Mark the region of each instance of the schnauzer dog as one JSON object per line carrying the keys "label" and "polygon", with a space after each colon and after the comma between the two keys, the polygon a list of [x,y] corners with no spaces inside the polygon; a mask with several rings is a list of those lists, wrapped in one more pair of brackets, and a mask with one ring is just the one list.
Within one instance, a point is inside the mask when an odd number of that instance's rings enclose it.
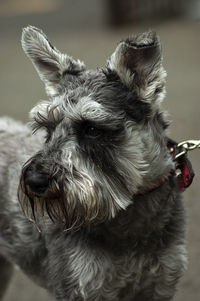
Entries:
{"label": "schnauzer dog", "polygon": [[29,26],[23,30],[22,47],[32,62],[45,85],[49,100],[41,102],[32,109],[30,115],[34,136],[28,127],[8,118],[0,118],[0,184],[1,194],[0,207],[0,266],[1,270],[0,293],[2,298],[11,275],[13,263],[20,267],[24,272],[40,285],[48,290],[60,301],[130,301],[171,301],[176,289],[176,285],[186,266],[185,235],[185,212],[174,172],[175,165],[167,143],[168,139],[166,130],[169,124],[165,113],[160,106],[165,94],[165,81],[166,73],[162,65],[161,45],[157,34],[151,31],[122,40],[108,60],[105,68],[94,70],[86,70],[84,63],[60,52],[52,46],[43,32],[35,27]]}

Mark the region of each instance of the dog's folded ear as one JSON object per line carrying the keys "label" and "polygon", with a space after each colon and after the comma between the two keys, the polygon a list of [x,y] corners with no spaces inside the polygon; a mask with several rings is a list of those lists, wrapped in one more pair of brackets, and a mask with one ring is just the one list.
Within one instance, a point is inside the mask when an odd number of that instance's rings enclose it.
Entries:
{"label": "dog's folded ear", "polygon": [[123,83],[131,89],[135,89],[138,94],[143,100],[152,101],[156,99],[161,99],[163,95],[165,82],[166,73],[162,66],[162,57],[160,40],[154,31],[150,31],[139,35],[132,37],[120,42],[115,51],[110,58],[108,62],[108,68],[116,72],[120,78]]}
{"label": "dog's folded ear", "polygon": [[22,34],[22,45],[23,49],[27,55],[31,60],[39,74],[40,77],[45,84],[46,88],[47,94],[52,96],[57,94],[58,87],[63,74],[69,73],[75,75],[84,70],[85,70],[85,64],[78,60],[76,61],[71,57],[65,54],[60,53],[56,48],[51,45],[46,36],[42,31],[37,28],[32,26],[27,26],[29,27],[24,28]]}

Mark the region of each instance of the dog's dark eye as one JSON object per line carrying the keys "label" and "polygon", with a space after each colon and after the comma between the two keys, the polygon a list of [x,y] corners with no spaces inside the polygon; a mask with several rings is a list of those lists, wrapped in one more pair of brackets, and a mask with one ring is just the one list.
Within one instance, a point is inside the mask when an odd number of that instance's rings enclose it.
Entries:
{"label": "dog's dark eye", "polygon": [[101,136],[102,132],[103,131],[99,129],[94,126],[87,126],[85,130],[85,135],[90,138],[96,138],[100,136]]}

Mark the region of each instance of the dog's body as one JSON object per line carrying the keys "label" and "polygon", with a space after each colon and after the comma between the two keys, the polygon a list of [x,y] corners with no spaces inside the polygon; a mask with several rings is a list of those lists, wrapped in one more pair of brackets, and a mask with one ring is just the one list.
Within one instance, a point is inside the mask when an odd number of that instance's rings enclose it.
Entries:
{"label": "dog's body", "polygon": [[[95,71],[86,71],[83,63],[61,54],[48,41],[43,33],[35,28],[29,27],[24,30],[22,41],[23,48],[34,64],[46,86],[47,92],[51,97],[51,101],[39,104],[31,112],[34,130],[42,127],[46,129],[47,137],[37,132],[33,137],[29,128],[8,118],[2,118],[0,122],[0,182],[1,196],[0,229],[1,277],[5,280],[0,282],[2,296],[12,271],[11,262],[16,264],[38,283],[54,293],[55,297],[61,301],[72,300],[101,300],[168,301],[173,298],[176,285],[186,265],[186,257],[184,244],[185,216],[180,193],[177,187],[175,176],[171,173],[175,166],[167,146],[166,128],[167,122],[160,106],[164,93],[165,74],[161,62],[160,44],[156,35],[150,32],[133,38],[120,43],[108,62],[108,68]],[[18,197],[25,212],[34,222],[29,221],[24,215],[18,201]]]}

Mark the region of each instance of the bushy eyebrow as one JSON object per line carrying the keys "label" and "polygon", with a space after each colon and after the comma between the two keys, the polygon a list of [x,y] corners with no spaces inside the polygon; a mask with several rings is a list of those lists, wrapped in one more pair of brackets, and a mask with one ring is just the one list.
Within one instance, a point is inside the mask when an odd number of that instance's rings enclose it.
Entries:
{"label": "bushy eyebrow", "polygon": [[76,122],[88,121],[97,124],[102,125],[106,125],[106,127],[115,127],[115,124],[120,124],[124,117],[124,114],[113,114],[113,112],[104,106],[100,103],[92,99],[92,95],[88,95],[90,96],[85,96],[79,99],[80,100],[76,103],[68,102],[65,108],[68,118]]}
{"label": "bushy eyebrow", "polygon": [[44,128],[48,130],[48,132],[53,131],[58,124],[63,120],[64,116],[64,115],[60,109],[59,109],[58,105],[54,105],[54,106],[50,104],[46,106],[46,109],[41,109],[41,105],[38,106],[38,111],[35,110],[35,113],[33,117],[32,118],[32,122],[31,126],[34,133],[35,132],[41,128]]}

